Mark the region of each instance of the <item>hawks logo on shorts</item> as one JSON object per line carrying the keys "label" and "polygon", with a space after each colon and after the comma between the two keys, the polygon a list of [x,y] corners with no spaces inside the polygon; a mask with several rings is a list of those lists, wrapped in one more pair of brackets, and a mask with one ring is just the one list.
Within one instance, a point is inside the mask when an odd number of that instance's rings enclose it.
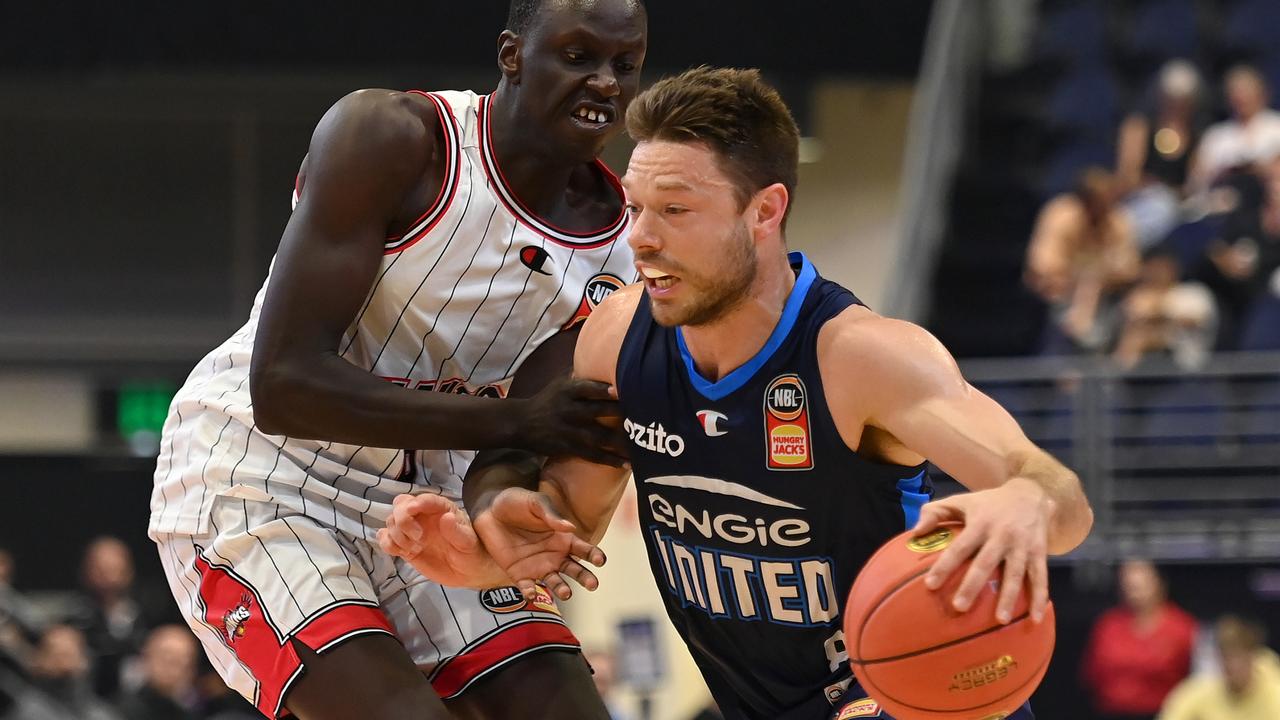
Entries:
{"label": "hawks logo on shorts", "polygon": [[814,467],[807,404],[807,394],[803,381],[794,372],[776,377],[767,387],[764,400],[767,452],[767,467],[771,470],[807,470]]}
{"label": "hawks logo on shorts", "polygon": [[624,287],[626,283],[618,276],[608,273],[598,273],[586,283],[582,301],[569,322],[564,325],[562,329],[568,329],[585,320],[596,307],[615,291]]}
{"label": "hawks logo on shorts", "polygon": [[251,617],[250,609],[253,603],[252,596],[248,593],[243,593],[240,603],[223,615],[223,628],[228,644],[234,645],[246,632],[245,622]]}

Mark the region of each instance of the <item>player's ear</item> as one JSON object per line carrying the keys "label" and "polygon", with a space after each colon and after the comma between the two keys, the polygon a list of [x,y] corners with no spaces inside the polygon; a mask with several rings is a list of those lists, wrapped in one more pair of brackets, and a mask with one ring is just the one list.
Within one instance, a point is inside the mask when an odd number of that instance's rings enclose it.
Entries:
{"label": "player's ear", "polygon": [[785,186],[780,183],[774,183],[758,191],[753,198],[749,207],[748,219],[754,227],[754,235],[758,239],[780,231],[789,205],[789,194]]}
{"label": "player's ear", "polygon": [[500,35],[498,41],[498,66],[504,78],[512,84],[519,84],[521,64],[520,51],[522,44],[521,37],[509,30],[504,30]]}

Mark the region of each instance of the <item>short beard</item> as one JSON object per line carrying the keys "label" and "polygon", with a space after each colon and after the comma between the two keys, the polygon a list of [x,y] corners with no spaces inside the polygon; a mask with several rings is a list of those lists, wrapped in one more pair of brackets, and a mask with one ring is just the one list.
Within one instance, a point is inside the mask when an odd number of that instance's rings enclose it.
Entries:
{"label": "short beard", "polygon": [[654,308],[653,316],[656,322],[664,327],[706,325],[721,318],[747,298],[758,272],[758,266],[754,244],[745,223],[740,219],[731,233],[733,240],[729,245],[728,253],[713,280],[708,280],[703,284],[706,289],[702,296],[694,299],[691,305],[685,308],[671,308],[668,312]]}

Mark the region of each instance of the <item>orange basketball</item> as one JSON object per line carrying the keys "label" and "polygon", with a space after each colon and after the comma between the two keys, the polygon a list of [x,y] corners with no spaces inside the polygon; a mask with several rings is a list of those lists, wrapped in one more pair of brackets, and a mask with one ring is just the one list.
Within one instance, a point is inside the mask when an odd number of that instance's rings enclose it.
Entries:
{"label": "orange basketball", "polygon": [[966,561],[938,591],[928,590],[922,579],[944,549],[963,532],[963,525],[949,524],[921,538],[912,539],[909,532],[895,537],[875,553],[858,575],[845,608],[844,629],[850,664],[860,684],[887,712],[899,720],[996,720],[1014,712],[1030,697],[1047,670],[1055,639],[1053,605],[1038,625],[1029,618],[1029,592],[1024,587],[1009,625],[1000,625],[994,617],[998,598],[998,573],[987,583],[967,613],[958,613],[949,604],[969,565]]}

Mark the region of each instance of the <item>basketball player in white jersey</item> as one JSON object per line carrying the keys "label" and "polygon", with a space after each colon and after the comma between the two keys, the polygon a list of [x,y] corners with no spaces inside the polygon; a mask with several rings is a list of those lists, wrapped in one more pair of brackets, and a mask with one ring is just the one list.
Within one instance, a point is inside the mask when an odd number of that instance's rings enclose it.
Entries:
{"label": "basketball player in white jersey", "polygon": [[617,415],[607,385],[568,380],[577,321],[634,275],[620,185],[596,157],[620,130],[645,55],[647,22],[642,0],[513,0],[498,51],[500,81],[494,93],[360,91],[341,100],[321,119],[298,177],[294,209],[270,272],[245,326],[200,362],[173,401],[157,465],[150,526],[176,599],[224,680],[270,717],[331,718],[513,717],[535,707],[550,717],[607,718],[572,636],[548,594],[527,602],[503,575],[482,592],[436,585],[377,547],[375,536],[399,493],[434,493],[460,499],[462,479],[478,449],[513,448],[535,455],[569,454],[616,465],[623,463],[623,440],[596,419]]}

